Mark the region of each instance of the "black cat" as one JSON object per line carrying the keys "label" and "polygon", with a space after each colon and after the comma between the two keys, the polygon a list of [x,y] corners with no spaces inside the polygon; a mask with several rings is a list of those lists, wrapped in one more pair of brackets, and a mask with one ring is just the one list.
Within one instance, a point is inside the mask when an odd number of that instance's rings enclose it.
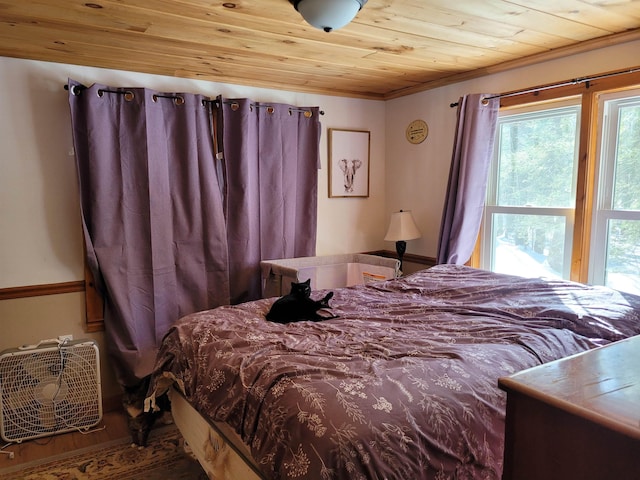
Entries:
{"label": "black cat", "polygon": [[[123,407],[127,416],[128,424],[128,428],[132,438],[132,446],[140,448],[146,447],[149,434],[153,426],[157,420],[167,415],[170,410],[170,402],[166,393],[156,399],[156,404],[160,409],[156,411],[144,412],[144,402],[150,382],[150,377],[146,376],[138,385],[127,387],[125,385],[122,399]],[[171,423],[171,420],[164,419],[164,423]]]}
{"label": "black cat", "polygon": [[267,320],[284,324],[292,322],[308,320],[315,321],[337,318],[336,315],[325,316],[318,314],[318,310],[331,308],[327,302],[333,297],[333,292],[329,292],[323,299],[317,301],[310,298],[311,291],[310,282],[310,278],[307,281],[298,283],[291,281],[291,292],[275,301],[270,310],[266,316]]}

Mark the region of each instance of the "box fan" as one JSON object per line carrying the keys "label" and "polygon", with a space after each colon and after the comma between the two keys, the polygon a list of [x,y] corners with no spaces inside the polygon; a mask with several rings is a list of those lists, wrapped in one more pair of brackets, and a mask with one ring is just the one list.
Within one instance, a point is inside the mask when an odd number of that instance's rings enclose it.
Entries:
{"label": "box fan", "polygon": [[77,430],[87,430],[99,423],[102,417],[102,409],[98,347],[93,340],[60,341],[56,340],[44,340],[35,345],[29,345],[0,352],[0,433],[3,441],[20,443],[25,440]]}

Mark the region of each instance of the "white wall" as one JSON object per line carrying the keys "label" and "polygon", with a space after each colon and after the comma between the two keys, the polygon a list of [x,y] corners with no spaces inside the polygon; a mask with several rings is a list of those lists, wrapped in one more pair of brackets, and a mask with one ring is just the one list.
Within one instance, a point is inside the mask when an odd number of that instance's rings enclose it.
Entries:
{"label": "white wall", "polygon": [[[386,189],[387,193],[386,216],[399,209],[412,210],[417,223],[423,234],[422,238],[407,242],[407,252],[433,257],[437,254],[438,233],[448,178],[456,119],[456,109],[450,107],[450,103],[455,102],[463,95],[473,93],[502,93],[607,72],[640,66],[640,40],[613,47],[604,48],[588,52],[459,83],[392,100],[386,102]],[[405,140],[405,128],[414,119],[423,119],[429,124],[429,136],[422,144],[413,145]]]}

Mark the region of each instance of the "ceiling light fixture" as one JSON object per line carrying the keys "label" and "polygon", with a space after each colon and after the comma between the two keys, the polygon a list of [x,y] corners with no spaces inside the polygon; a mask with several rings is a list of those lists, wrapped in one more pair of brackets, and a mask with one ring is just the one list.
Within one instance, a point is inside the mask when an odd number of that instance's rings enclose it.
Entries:
{"label": "ceiling light fixture", "polygon": [[307,23],[326,32],[330,32],[343,27],[352,21],[360,9],[366,4],[367,0],[289,0]]}

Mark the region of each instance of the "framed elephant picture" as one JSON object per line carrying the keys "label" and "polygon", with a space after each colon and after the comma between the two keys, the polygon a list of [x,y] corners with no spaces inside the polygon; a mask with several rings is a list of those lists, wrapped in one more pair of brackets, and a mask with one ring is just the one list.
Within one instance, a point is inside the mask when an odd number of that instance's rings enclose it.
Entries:
{"label": "framed elephant picture", "polygon": [[370,132],[363,130],[330,129],[328,131],[329,197],[369,197],[370,146]]}

